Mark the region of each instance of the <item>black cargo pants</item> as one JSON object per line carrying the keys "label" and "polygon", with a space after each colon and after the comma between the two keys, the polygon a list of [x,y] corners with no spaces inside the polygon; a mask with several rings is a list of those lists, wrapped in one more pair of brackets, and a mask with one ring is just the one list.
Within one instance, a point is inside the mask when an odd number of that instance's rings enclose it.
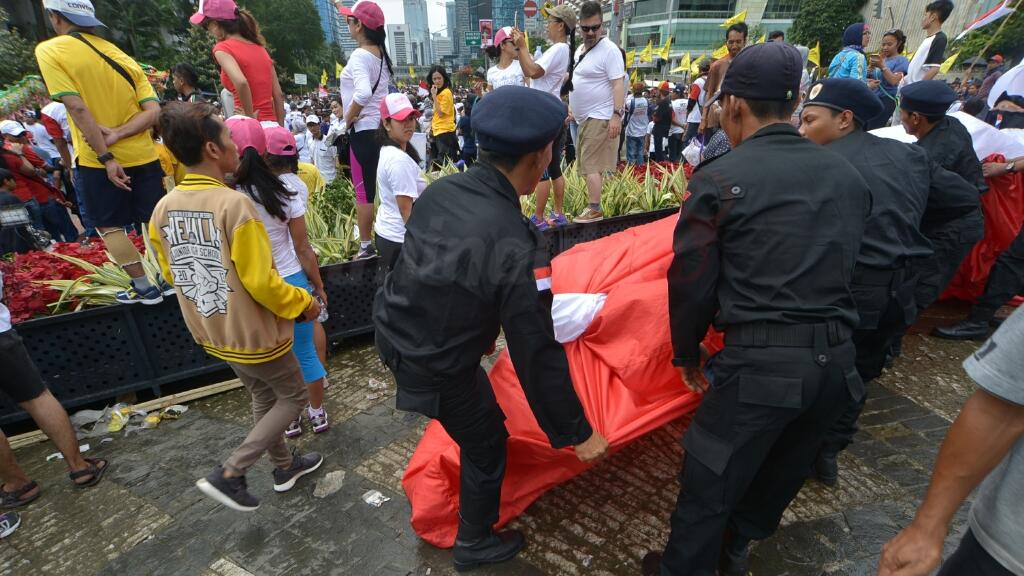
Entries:
{"label": "black cargo pants", "polygon": [[776,530],[782,515],[805,481],[825,434],[848,405],[863,396],[863,385],[855,368],[855,351],[851,341],[828,342],[823,329],[814,346],[734,346],[729,344],[711,361],[711,384],[683,440],[685,450],[678,501],[671,518],[671,534],[663,556],[662,575],[715,575],[724,533],[728,530],[738,537],[751,540],[766,538]]}
{"label": "black cargo pants", "polygon": [[377,344],[382,360],[395,376],[397,387],[396,407],[400,410],[416,412],[439,421],[449,435],[460,447],[460,518],[474,527],[491,528],[499,519],[501,487],[505,473],[508,433],[504,423],[506,417],[497,402],[490,382],[482,367],[459,377],[429,375],[402,361],[401,356],[385,339],[378,337]]}
{"label": "black cargo pants", "polygon": [[985,291],[971,311],[970,320],[975,321],[990,321],[998,310],[1015,296],[1024,292],[1024,228],[1022,228],[1015,239],[1005,251],[999,255],[991,269],[986,285]]}

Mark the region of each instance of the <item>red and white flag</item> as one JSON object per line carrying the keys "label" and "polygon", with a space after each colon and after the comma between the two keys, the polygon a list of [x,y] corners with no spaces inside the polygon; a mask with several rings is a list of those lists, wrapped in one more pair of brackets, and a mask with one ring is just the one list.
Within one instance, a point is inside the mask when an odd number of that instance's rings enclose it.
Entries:
{"label": "red and white flag", "polygon": [[981,16],[973,22],[962,32],[954,39],[956,41],[961,39],[972,31],[985,26],[1002,18],[1015,11],[1009,7],[1011,0],[1005,0],[1002,4],[998,5]]}

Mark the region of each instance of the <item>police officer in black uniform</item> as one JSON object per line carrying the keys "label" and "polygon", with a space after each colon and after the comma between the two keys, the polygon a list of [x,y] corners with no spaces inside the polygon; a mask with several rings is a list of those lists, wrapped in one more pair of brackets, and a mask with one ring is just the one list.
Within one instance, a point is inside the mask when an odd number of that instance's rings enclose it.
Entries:
{"label": "police officer in black uniform", "polygon": [[[909,262],[932,255],[931,242],[919,231],[923,214],[930,209],[934,217],[949,222],[972,211],[977,206],[977,190],[959,176],[932,163],[923,148],[875,136],[864,131],[868,121],[882,112],[882,105],[878,98],[863,82],[852,79],[825,79],[811,87],[802,114],[801,134],[843,157],[862,175],[872,191],[872,210],[865,223],[864,234],[853,277],[852,291],[857,304],[859,320],[853,339],[857,354],[856,366],[862,381],[867,382],[881,375],[889,349],[893,342],[917,316],[913,296],[917,280],[908,270]],[[815,466],[818,480],[833,486],[838,478],[837,454],[848,445],[856,431],[856,424],[864,401],[850,405],[827,436]]]}
{"label": "police officer in black uniform", "polygon": [[931,160],[946,169],[959,175],[977,189],[976,209],[950,222],[943,214],[927,209],[921,222],[921,230],[932,243],[933,255],[917,261],[912,266],[919,277],[915,295],[916,306],[919,313],[937,300],[975,244],[984,237],[984,223],[979,196],[988,190],[983,174],[981,163],[977,157],[970,134],[960,121],[945,113],[958,97],[944,81],[931,80],[912,83],[901,90],[901,120],[906,131],[918,138],[917,144],[927,151]]}
{"label": "police officer in black uniform", "polygon": [[607,452],[607,441],[589,425],[571,381],[564,349],[553,337],[549,265],[545,239],[521,213],[519,196],[532,193],[550,161],[552,144],[567,116],[566,106],[550,95],[524,87],[503,87],[484,98],[474,109],[474,125],[480,151],[479,161],[467,172],[442,178],[427,188],[414,206],[400,257],[375,298],[374,315],[378,352],[397,380],[397,407],[438,419],[461,450],[460,523],[454,550],[455,569],[464,570],[513,558],[523,546],[524,536],[514,529],[495,534],[491,528],[498,521],[501,485],[505,470],[507,430],[489,380],[479,363],[503,329],[515,369],[537,422],[555,448],[573,446],[582,461],[596,460]]}
{"label": "police officer in black uniform", "polygon": [[[643,574],[688,575],[744,574],[749,541],[770,536],[810,471],[824,436],[849,403],[862,399],[863,384],[855,368],[855,351],[851,338],[858,319],[850,284],[870,203],[870,190],[860,174],[841,157],[801,137],[789,121],[799,101],[802,60],[795,47],[780,42],[749,46],[734,58],[721,87],[721,126],[736,147],[730,152],[699,167],[690,182],[674,237],[675,256],[668,273],[670,323],[676,363],[691,389],[708,389],[683,440],[685,450],[679,499],[671,520],[671,534],[663,555],[652,551],[642,561]],[[706,383],[699,367],[699,346],[711,321],[725,333],[725,348],[705,365]]]}

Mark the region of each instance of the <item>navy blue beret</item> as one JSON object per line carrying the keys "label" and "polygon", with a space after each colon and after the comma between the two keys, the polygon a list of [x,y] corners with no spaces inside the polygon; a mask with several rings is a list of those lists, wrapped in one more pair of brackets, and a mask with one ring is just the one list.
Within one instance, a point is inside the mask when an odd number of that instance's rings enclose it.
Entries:
{"label": "navy blue beret", "polygon": [[563,125],[567,116],[567,107],[550,93],[522,86],[503,86],[484,96],[474,107],[472,114],[472,126],[477,138],[477,144],[481,149],[503,155],[517,156],[536,151],[553,142]]}
{"label": "navy blue beret", "polygon": [[955,92],[945,82],[937,80],[929,80],[916,82],[902,88],[900,105],[902,109],[911,113],[916,112],[928,116],[944,115],[957,99]]}
{"label": "navy blue beret", "polygon": [[825,78],[810,88],[805,106],[821,106],[840,111],[849,110],[853,113],[855,119],[863,126],[883,111],[883,106],[877,95],[862,81],[850,78]]}

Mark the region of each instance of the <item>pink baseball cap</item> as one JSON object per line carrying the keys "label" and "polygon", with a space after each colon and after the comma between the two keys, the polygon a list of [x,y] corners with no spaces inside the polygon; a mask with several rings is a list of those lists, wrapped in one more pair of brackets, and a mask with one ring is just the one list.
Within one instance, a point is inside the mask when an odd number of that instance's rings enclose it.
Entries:
{"label": "pink baseball cap", "polygon": [[513,28],[508,26],[506,26],[499,29],[499,31],[495,34],[494,41],[494,46],[500,46],[504,40],[512,38]]}
{"label": "pink baseball cap", "polygon": [[339,2],[339,13],[346,17],[350,16],[355,18],[368,28],[373,29],[377,29],[382,28],[385,24],[385,18],[382,9],[376,4],[369,0],[360,0],[354,4],[351,8],[344,6]]}
{"label": "pink baseball cap", "polygon": [[201,26],[207,19],[231,21],[238,19],[238,8],[235,0],[200,0],[197,12],[188,19],[192,25]]}
{"label": "pink baseball cap", "polygon": [[230,131],[232,140],[236,145],[240,155],[248,148],[253,148],[258,154],[263,155],[267,149],[267,141],[262,127],[259,121],[250,117],[239,115],[235,115],[228,118],[225,122]]}
{"label": "pink baseball cap", "polygon": [[394,119],[399,121],[403,121],[411,117],[420,117],[420,112],[413,107],[407,96],[403,93],[393,93],[387,95],[380,105],[382,119]]}
{"label": "pink baseball cap", "polygon": [[267,145],[266,153],[283,156],[293,156],[297,155],[297,146],[295,138],[289,130],[279,125],[274,125],[264,129],[266,135]]}

